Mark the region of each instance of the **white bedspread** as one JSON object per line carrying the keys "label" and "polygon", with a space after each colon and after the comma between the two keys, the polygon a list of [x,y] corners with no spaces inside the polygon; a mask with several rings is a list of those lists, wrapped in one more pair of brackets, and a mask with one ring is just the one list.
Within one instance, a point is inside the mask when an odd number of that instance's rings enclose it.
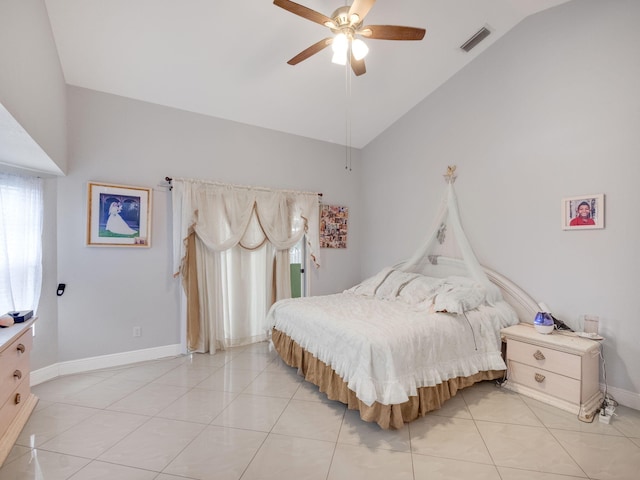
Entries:
{"label": "white bedspread", "polygon": [[515,313],[504,301],[491,308],[485,305],[466,313],[474,332],[464,316],[445,313],[430,313],[424,308],[397,301],[383,300],[373,297],[343,293],[332,295],[283,300],[273,305],[268,316],[269,324],[289,336],[303,348],[334,369],[363,402],[368,406],[376,402],[387,405],[406,402],[409,396],[415,396],[419,387],[432,386],[456,377],[473,375],[481,371],[506,369],[501,354],[500,328],[519,322]]}

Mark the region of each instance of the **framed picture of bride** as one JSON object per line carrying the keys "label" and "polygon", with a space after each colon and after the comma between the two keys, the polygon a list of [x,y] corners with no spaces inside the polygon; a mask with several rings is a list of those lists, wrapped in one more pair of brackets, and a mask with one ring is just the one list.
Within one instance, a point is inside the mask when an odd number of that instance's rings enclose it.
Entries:
{"label": "framed picture of bride", "polygon": [[141,187],[89,182],[88,191],[87,246],[120,246],[150,248],[152,189]]}

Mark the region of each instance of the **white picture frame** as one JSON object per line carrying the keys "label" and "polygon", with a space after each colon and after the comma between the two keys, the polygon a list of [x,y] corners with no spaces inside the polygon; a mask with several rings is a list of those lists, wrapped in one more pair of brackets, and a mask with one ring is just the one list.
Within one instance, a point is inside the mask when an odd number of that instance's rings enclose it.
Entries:
{"label": "white picture frame", "polygon": [[562,230],[604,229],[605,223],[604,194],[590,194],[588,195],[583,195],[568,197],[562,199]]}

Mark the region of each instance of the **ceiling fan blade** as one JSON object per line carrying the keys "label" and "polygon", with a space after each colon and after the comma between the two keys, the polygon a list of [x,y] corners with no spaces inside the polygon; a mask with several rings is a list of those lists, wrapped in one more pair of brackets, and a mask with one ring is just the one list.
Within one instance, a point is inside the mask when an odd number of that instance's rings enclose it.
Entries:
{"label": "ceiling fan blade", "polygon": [[351,67],[353,71],[356,76],[359,76],[365,73],[366,73],[366,69],[364,59],[358,60],[356,60],[352,53],[351,55]]}
{"label": "ceiling fan blade", "polygon": [[358,24],[362,22],[364,18],[373,6],[375,4],[375,0],[354,0],[354,1],[349,10],[349,18],[351,19],[353,15],[357,15],[358,19],[350,23],[354,24]]}
{"label": "ceiling fan blade", "polygon": [[324,39],[317,42],[289,60],[287,63],[291,65],[295,65],[299,63],[313,55],[319,52],[328,46],[331,45],[333,41],[333,37],[329,37]]}
{"label": "ceiling fan blade", "polygon": [[426,32],[426,29],[411,27],[387,25],[368,25],[358,30],[356,33],[365,37],[373,39],[394,40],[422,40]]}
{"label": "ceiling fan blade", "polygon": [[304,6],[288,0],[274,0],[274,4],[292,13],[314,22],[325,26],[334,25],[333,20],[330,18],[316,11]]}

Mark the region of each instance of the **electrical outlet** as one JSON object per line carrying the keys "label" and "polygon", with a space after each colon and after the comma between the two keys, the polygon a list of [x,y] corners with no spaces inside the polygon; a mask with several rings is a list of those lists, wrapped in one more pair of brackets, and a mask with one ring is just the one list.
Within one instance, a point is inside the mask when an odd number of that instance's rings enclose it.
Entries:
{"label": "electrical outlet", "polygon": [[133,337],[140,337],[141,335],[141,328],[140,326],[136,326],[134,327],[133,328]]}

